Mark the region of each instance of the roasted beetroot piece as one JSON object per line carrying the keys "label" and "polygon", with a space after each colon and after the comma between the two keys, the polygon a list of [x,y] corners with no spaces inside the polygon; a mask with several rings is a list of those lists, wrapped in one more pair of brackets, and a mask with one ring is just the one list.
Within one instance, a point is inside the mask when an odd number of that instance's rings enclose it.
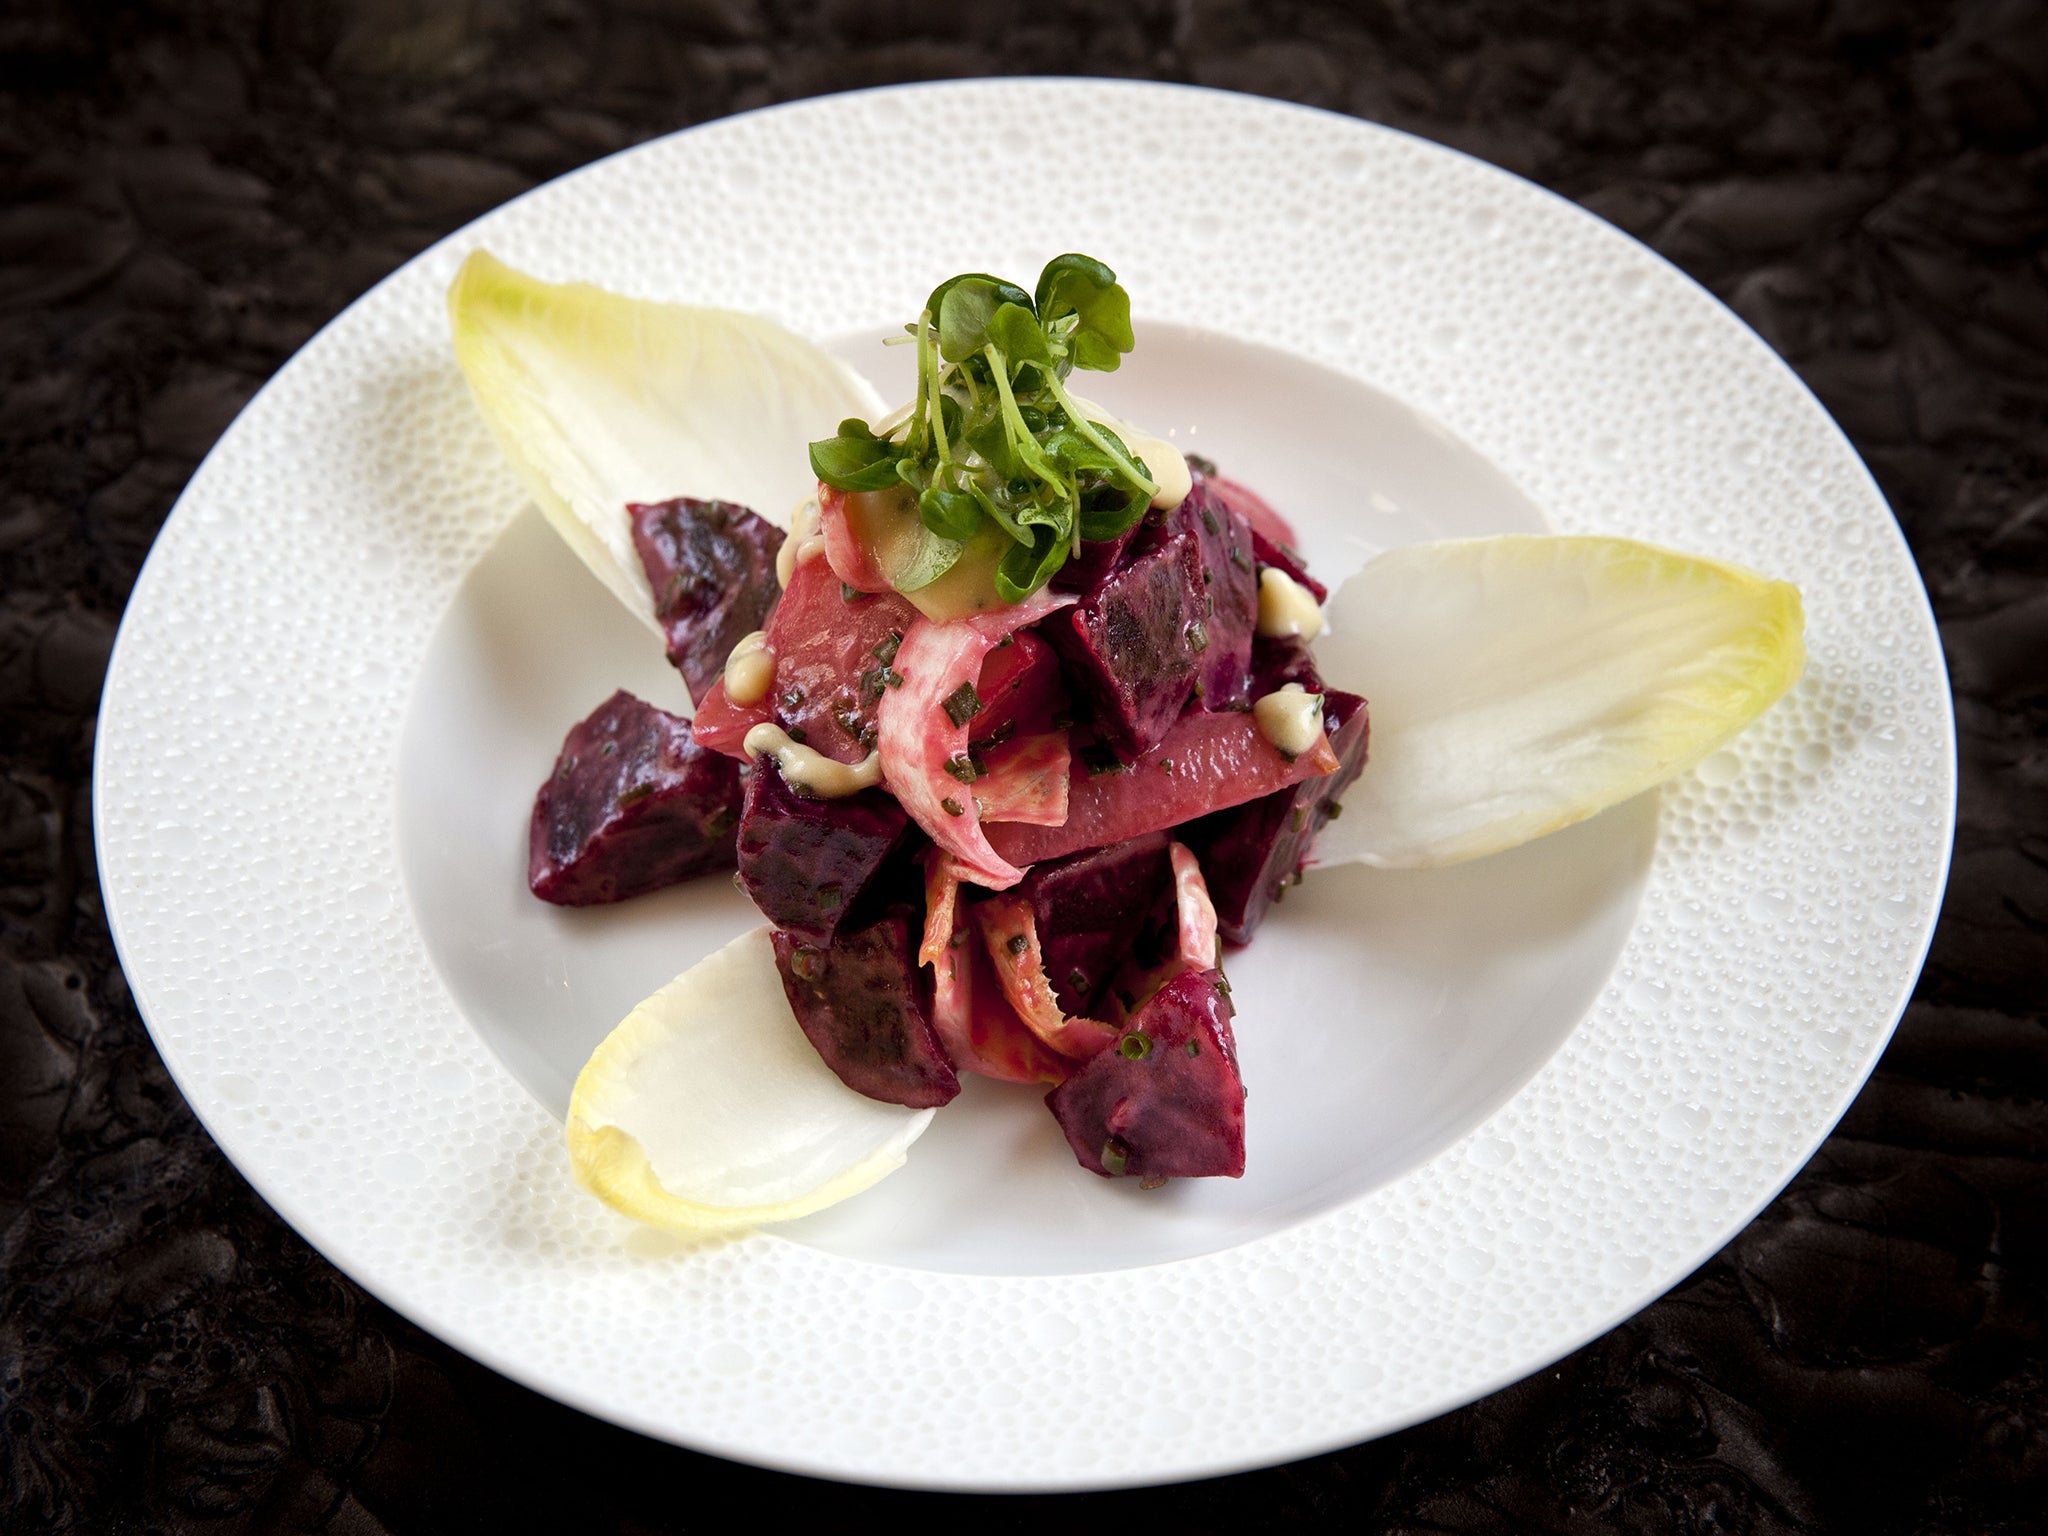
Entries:
{"label": "roasted beetroot piece", "polygon": [[772,937],[784,990],[800,1025],[824,1061],[849,1087],[871,1098],[917,1108],[941,1106],[959,1093],[956,1071],[932,1025],[929,985],[914,955],[912,920],[897,912],[857,930],[841,932],[828,944],[817,944],[780,929]]}
{"label": "roasted beetroot piece", "polygon": [[1062,1014],[1096,1016],[1096,1003],[1172,884],[1166,832],[1157,831],[1117,844],[1034,865],[1012,894],[1032,904],[1045,971]]}
{"label": "roasted beetroot piece", "polygon": [[1324,690],[1324,732],[1340,763],[1336,771],[1198,820],[1184,829],[1183,838],[1197,852],[1216,913],[1218,932],[1233,944],[1248,943],[1269,909],[1312,857],[1315,839],[1366,762],[1369,728],[1366,700],[1339,690]]}
{"label": "roasted beetroot piece", "polygon": [[990,651],[975,685],[982,707],[968,722],[968,741],[975,746],[1048,731],[1057,717],[1065,714],[1067,703],[1057,655],[1036,635],[1027,631],[1014,634]]}
{"label": "roasted beetroot piece", "polygon": [[1084,541],[1079,556],[1069,559],[1052,578],[1051,585],[1056,590],[1074,592],[1085,598],[1092,596],[1122,562],[1126,551],[1137,536],[1142,524],[1135,524],[1115,538],[1097,541]]}
{"label": "roasted beetroot piece", "polygon": [[667,637],[667,655],[683,676],[694,703],[702,705],[735,643],[749,632],[765,628],[780,592],[774,565],[786,535],[750,509],[734,503],[683,497],[658,503],[628,505],[634,543],[654,594],[656,617]]}
{"label": "roasted beetroot piece", "polygon": [[1300,555],[1289,545],[1276,543],[1256,530],[1252,530],[1253,547],[1256,564],[1261,568],[1273,567],[1283,571],[1312,594],[1319,604],[1327,602],[1328,588],[1311,575]]}
{"label": "roasted beetroot piece", "polygon": [[1197,679],[1194,694],[1203,707],[1213,710],[1239,708],[1246,702],[1251,651],[1257,619],[1257,582],[1253,531],[1240,516],[1213,495],[1206,477],[1196,472],[1188,496],[1157,523],[1143,522],[1133,554],[1140,557],[1161,543],[1185,532],[1197,540],[1201,576],[1202,615],[1196,641]]}
{"label": "roasted beetroot piece", "polygon": [[1198,541],[1190,534],[1179,534],[1133,560],[1069,613],[1053,615],[1041,628],[1065,662],[1069,682],[1092,713],[1095,729],[1124,757],[1134,757],[1155,746],[1180,713],[1196,682],[1198,648],[1207,644]]}
{"label": "roasted beetroot piece", "polygon": [[1192,458],[1189,463],[1205,475],[1211,495],[1244,518],[1250,527],[1274,545],[1292,547],[1297,545],[1297,535],[1289,522],[1257,493],[1216,471],[1214,466],[1206,463],[1197,466]]}
{"label": "roasted beetroot piece", "polygon": [[738,824],[737,859],[740,885],[771,924],[814,942],[829,940],[904,840],[909,819],[894,799],[878,788],[837,799],[810,799],[790,789],[773,760],[764,756],[749,779]]}
{"label": "roasted beetroot piece", "polygon": [[1115,843],[1236,805],[1337,769],[1338,758],[1321,739],[1310,751],[1290,761],[1260,734],[1251,713],[1192,711],[1175,722],[1158,746],[1126,765],[1101,744],[1075,746],[1069,771],[1067,819],[1059,826],[1007,822],[987,824],[988,842],[1000,858],[1017,867]]}
{"label": "roasted beetroot piece", "polygon": [[536,896],[559,905],[587,905],[619,901],[732,865],[742,798],[741,765],[695,744],[689,724],[621,690],[567,735],[552,774],[536,795],[529,836],[529,885]]}
{"label": "roasted beetroot piece", "polygon": [[705,745],[744,759],[744,738],[752,726],[773,721],[788,730],[792,738],[839,762],[858,763],[874,744],[873,715],[884,689],[902,682],[889,665],[899,644],[919,615],[906,599],[893,592],[866,594],[847,591],[823,558],[814,556],[798,562],[766,628],[767,642],[776,659],[772,692],[752,704],[732,703],[719,680],[697,711],[698,735]]}
{"label": "roasted beetroot piece", "polygon": [[1251,694],[1254,700],[1289,683],[1299,683],[1306,691],[1321,692],[1325,690],[1308,644],[1295,635],[1275,638],[1260,637],[1255,644],[1253,656]]}
{"label": "roasted beetroot piece", "polygon": [[1084,1062],[1045,1098],[1082,1166],[1104,1176],[1130,1175],[1149,1182],[1174,1177],[1241,1176],[1244,1170],[1244,1089],[1235,1058],[1230,1005],[1219,970],[1188,970],[1167,984],[1134,1014],[1115,1044]]}

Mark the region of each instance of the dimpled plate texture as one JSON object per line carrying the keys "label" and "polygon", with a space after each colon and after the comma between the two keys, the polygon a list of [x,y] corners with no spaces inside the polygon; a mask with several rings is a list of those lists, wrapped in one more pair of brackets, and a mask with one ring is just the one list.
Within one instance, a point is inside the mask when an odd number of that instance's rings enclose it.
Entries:
{"label": "dimpled plate texture", "polygon": [[[618,1422],[697,1447],[795,1470],[920,1487],[1061,1488],[1159,1481],[1284,1460],[1411,1423],[1541,1367],[1660,1294],[1735,1232],[1802,1163],[1860,1086],[1901,1011],[1928,941],[1951,843],[1954,754],[1947,685],[1923,591],[1887,508],[1854,454],[1795,378],[1730,314],[1658,258],[1571,205],[1462,155],[1339,117],[1217,93],[1145,85],[1028,81],[899,88],[760,112],[647,144],[525,196],[425,253],[344,313],[265,388],[193,478],[138,582],[108,677],[96,756],[100,870],[125,971],[168,1063],[213,1135],[268,1200],[336,1263],[420,1323],[517,1379]],[[1611,979],[1561,1051],[1504,1107],[1425,1165],[1327,1215],[1224,1252],[1128,1272],[1002,1278],[861,1263],[766,1234],[687,1251],[618,1219],[572,1185],[557,1124],[505,1070],[450,1002],[409,910],[394,827],[395,761],[412,678],[454,589],[523,503],[468,400],[448,349],[442,294],[462,255],[481,242],[540,275],[766,313],[812,336],[883,324],[938,272],[1034,270],[1048,250],[1112,248],[1145,317],[1204,325],[1346,371],[1429,413],[1492,460],[1568,531],[1620,533],[1750,564],[1803,587],[1812,661],[1799,687],[1735,745],[1666,790],[1642,907]],[[843,166],[968,166],[1018,156],[968,229],[937,218],[850,226],[824,240],[813,193]],[[1069,180],[1070,158],[1030,155],[1047,121],[1090,150],[1100,192]],[[1133,188],[1185,204],[1163,238]]]}

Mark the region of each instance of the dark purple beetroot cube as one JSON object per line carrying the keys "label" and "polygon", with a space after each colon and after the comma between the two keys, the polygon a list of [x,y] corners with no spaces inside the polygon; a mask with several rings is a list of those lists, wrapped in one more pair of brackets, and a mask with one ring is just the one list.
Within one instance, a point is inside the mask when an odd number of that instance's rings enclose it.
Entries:
{"label": "dark purple beetroot cube", "polygon": [[772,939],[786,995],[802,1029],[828,1066],[852,1089],[874,1099],[920,1109],[945,1104],[960,1091],[955,1069],[931,1022],[929,979],[917,960],[915,929],[909,916],[893,913],[863,928],[841,932],[828,944],[814,944],[799,935],[777,930]]}
{"label": "dark purple beetroot cube", "polygon": [[1156,524],[1149,519],[1143,524],[1133,554],[1141,555],[1183,532],[1193,535],[1198,545],[1203,601],[1195,696],[1207,710],[1237,709],[1246,703],[1251,652],[1257,619],[1257,583],[1254,535],[1246,521],[1213,493],[1204,474],[1196,472],[1188,496]]}
{"label": "dark purple beetroot cube", "polygon": [[1289,683],[1299,683],[1307,692],[1325,692],[1309,643],[1295,635],[1273,638],[1261,637],[1255,641],[1252,658],[1250,695],[1254,700]]}
{"label": "dark purple beetroot cube", "polygon": [[1324,726],[1340,765],[1334,772],[1197,820],[1181,829],[1182,838],[1197,854],[1217,917],[1219,934],[1231,943],[1247,944],[1268,910],[1309,861],[1318,833],[1335,812],[1339,798],[1357,778],[1366,761],[1369,729],[1366,701],[1355,694],[1324,689]]}
{"label": "dark purple beetroot cube", "polygon": [[1046,973],[1065,1017],[1092,1017],[1098,999],[1152,919],[1162,899],[1172,901],[1172,873],[1164,830],[1033,866],[1013,893],[1032,903]]}
{"label": "dark purple beetroot cube", "polygon": [[688,723],[621,690],[567,735],[551,776],[536,794],[529,835],[529,885],[536,896],[559,905],[586,905],[618,901],[733,865],[742,794],[742,767],[733,758],[697,746]]}
{"label": "dark purple beetroot cube", "polygon": [[1041,632],[1060,653],[1072,689],[1091,710],[1096,731],[1122,755],[1132,758],[1155,746],[1181,711],[1197,679],[1197,647],[1206,642],[1198,544],[1192,535],[1182,534],[1166,540],[1107,579],[1092,597],[1045,620]]}
{"label": "dark purple beetroot cube", "polygon": [[876,788],[838,799],[810,799],[791,790],[771,757],[762,757],[749,778],[738,824],[737,859],[740,885],[772,925],[819,943],[828,940],[903,839],[910,820],[895,798]]}
{"label": "dark purple beetroot cube", "polygon": [[1112,539],[1083,542],[1080,555],[1069,559],[1055,574],[1050,584],[1055,590],[1079,593],[1085,599],[1093,595],[1122,561],[1125,553],[1136,537],[1142,523],[1133,526]]}
{"label": "dark purple beetroot cube", "polygon": [[1138,1009],[1116,1042],[1087,1060],[1045,1098],[1081,1164],[1100,1175],[1158,1179],[1173,1177],[1241,1176],[1244,1169],[1244,1089],[1235,1056],[1231,1006],[1217,970],[1190,970],[1175,978]]}
{"label": "dark purple beetroot cube", "polygon": [[683,497],[654,504],[629,504],[634,543],[654,594],[655,614],[667,637],[667,655],[683,676],[694,703],[702,704],[711,685],[720,678],[730,649],[746,634],[764,628],[780,593],[774,564],[786,534],[752,511],[735,503]]}
{"label": "dark purple beetroot cube", "polygon": [[1328,590],[1325,585],[1309,574],[1305,563],[1299,553],[1287,546],[1275,543],[1257,530],[1252,530],[1252,543],[1256,565],[1261,568],[1271,567],[1280,569],[1311,593],[1319,604],[1327,602]]}

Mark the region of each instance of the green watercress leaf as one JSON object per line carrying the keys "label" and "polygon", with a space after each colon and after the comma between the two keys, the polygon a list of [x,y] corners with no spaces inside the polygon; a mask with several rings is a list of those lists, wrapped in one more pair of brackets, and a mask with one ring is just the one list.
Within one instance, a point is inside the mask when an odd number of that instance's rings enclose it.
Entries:
{"label": "green watercress leaf", "polygon": [[1072,366],[1095,371],[1116,371],[1123,355],[1134,347],[1127,294],[1106,265],[1088,256],[1072,253],[1054,258],[1042,271],[1037,284],[1036,304],[1041,324],[1055,334],[1068,316],[1076,317],[1068,341]]}

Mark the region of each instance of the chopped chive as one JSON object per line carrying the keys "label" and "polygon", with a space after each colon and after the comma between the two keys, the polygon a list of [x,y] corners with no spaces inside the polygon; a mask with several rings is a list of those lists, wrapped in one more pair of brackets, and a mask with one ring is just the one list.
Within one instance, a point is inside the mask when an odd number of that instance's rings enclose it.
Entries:
{"label": "chopped chive", "polygon": [[1175,765],[1173,759],[1161,759],[1160,766],[1164,772],[1170,775],[1175,771]]}
{"label": "chopped chive", "polygon": [[790,726],[786,733],[792,742],[801,745],[807,743],[808,733],[802,726]]}
{"label": "chopped chive", "polygon": [[1029,942],[1025,935],[1017,934],[1010,937],[1006,942],[1006,947],[1009,953],[1014,956],[1021,956],[1028,948]]}
{"label": "chopped chive", "polygon": [[893,661],[900,647],[904,637],[900,631],[892,630],[887,637],[872,648],[872,654],[885,665]]}
{"label": "chopped chive", "polygon": [[655,787],[652,783],[641,783],[626,790],[617,797],[617,804],[622,807],[629,806],[654,795]]}
{"label": "chopped chive", "polygon": [[961,782],[971,784],[979,775],[974,764],[966,753],[957,753],[948,759],[944,765],[945,771]]}
{"label": "chopped chive", "polygon": [[605,757],[609,757],[614,755],[617,749],[616,741],[608,740],[601,745],[601,755]]}
{"label": "chopped chive", "polygon": [[1211,509],[1205,505],[1202,509],[1202,516],[1203,522],[1208,532],[1212,537],[1220,534],[1221,526]]}
{"label": "chopped chive", "polygon": [[1230,558],[1233,564],[1237,566],[1240,571],[1246,574],[1252,574],[1255,568],[1251,559],[1240,548],[1233,548],[1230,552]]}
{"label": "chopped chive", "polygon": [[980,710],[982,705],[973,682],[965,681],[943,701],[942,707],[949,718],[956,727],[964,727]]}
{"label": "chopped chive", "polygon": [[949,815],[957,817],[964,814],[964,810],[957,800],[949,796],[941,800],[941,808]]}
{"label": "chopped chive", "polygon": [[841,906],[843,899],[843,890],[841,885],[835,882],[819,886],[816,893],[816,905],[821,912],[835,911]]}
{"label": "chopped chive", "polygon": [[1186,631],[1186,637],[1190,650],[1197,655],[1206,650],[1211,640],[1205,624],[1198,620],[1189,624]]}
{"label": "chopped chive", "polygon": [[1117,758],[1113,751],[1099,743],[1083,748],[1081,755],[1090,778],[1098,778],[1125,771],[1127,765]]}
{"label": "chopped chive", "polygon": [[1112,1136],[1104,1143],[1100,1159],[1105,1169],[1113,1176],[1121,1176],[1127,1171],[1129,1160],[1129,1147],[1118,1138]]}
{"label": "chopped chive", "polygon": [[1152,1049],[1152,1040],[1141,1031],[1132,1030],[1122,1038],[1117,1047],[1119,1055],[1128,1060],[1142,1060],[1148,1057]]}
{"label": "chopped chive", "polygon": [[1186,1043],[1184,1048],[1187,1056],[1195,1059],[1200,1053],[1199,1038],[1190,1038]]}

